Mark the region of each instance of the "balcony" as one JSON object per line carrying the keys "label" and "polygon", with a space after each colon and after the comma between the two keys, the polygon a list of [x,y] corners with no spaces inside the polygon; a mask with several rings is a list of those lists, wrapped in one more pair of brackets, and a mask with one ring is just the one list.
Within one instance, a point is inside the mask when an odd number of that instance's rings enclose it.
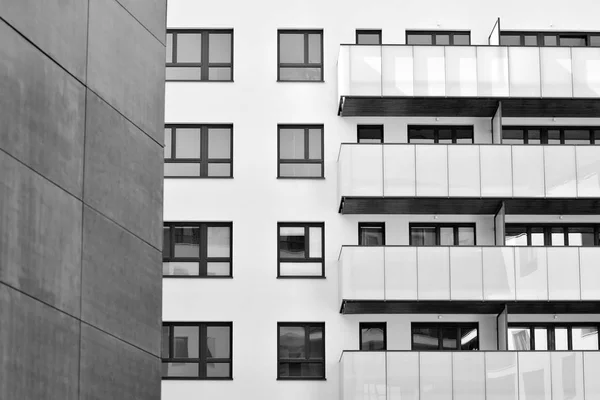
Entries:
{"label": "balcony", "polygon": [[435,46],[389,45],[378,46],[341,45],[338,60],[338,78],[339,114],[343,116],[461,116],[492,117],[498,106],[498,101],[502,100],[503,116],[510,117],[595,117],[600,114],[600,48],[509,47],[499,46]]}
{"label": "balcony", "polygon": [[583,351],[533,352],[476,351],[450,352],[416,352],[408,351],[366,352],[352,352],[344,351],[340,360],[341,400],[449,399],[454,400],[528,400],[533,399],[556,400],[576,399],[581,400],[600,400],[600,352]]}
{"label": "balcony", "polygon": [[445,246],[425,247],[403,246],[343,246],[339,258],[339,299],[342,313],[500,313],[507,304],[511,313],[522,313],[597,312],[600,299],[600,247],[557,247]]}
{"label": "balcony", "polygon": [[380,214],[399,213],[422,214],[494,214],[504,201],[507,214],[596,214],[600,206],[600,146],[582,145],[459,145],[364,144],[341,144],[338,160],[338,195],[340,212],[348,214]]}

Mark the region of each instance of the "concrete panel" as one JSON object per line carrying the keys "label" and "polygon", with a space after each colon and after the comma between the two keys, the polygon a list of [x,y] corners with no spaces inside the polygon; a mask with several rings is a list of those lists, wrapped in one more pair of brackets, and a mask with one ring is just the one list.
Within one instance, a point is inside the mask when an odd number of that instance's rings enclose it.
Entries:
{"label": "concrete panel", "polygon": [[79,0],[44,1],[36,0],[0,0],[0,16],[72,74],[85,83],[87,44],[87,22],[88,2]]}
{"label": "concrete panel", "polygon": [[162,249],[162,197],[163,153],[162,148],[97,96],[88,90],[85,162],[85,188],[84,201],[158,249]]}
{"label": "concrete panel", "polygon": [[166,0],[116,0],[124,7],[154,35],[164,44],[165,42],[166,20]]}
{"label": "concrete panel", "polygon": [[82,281],[82,320],[160,357],[161,338],[162,256],[160,252],[91,209],[84,207],[84,227]]}
{"label": "concrete panel", "polygon": [[79,318],[80,310],[81,234],[81,202],[0,150],[0,222],[0,280],[26,293]]}
{"label": "concrete panel", "polygon": [[79,321],[0,283],[0,400],[26,400],[49,399],[78,400],[79,340]]}
{"label": "concrete panel", "polygon": [[81,347],[80,400],[104,400],[108,399],[131,400],[160,400],[160,372],[160,359],[129,345],[90,326],[82,324]]}
{"label": "concrete panel", "polygon": [[[0,37],[2,41],[0,48],[0,119],[1,123],[0,147],[51,180],[76,196],[81,197],[83,169],[83,137],[85,102],[85,91],[83,85],[45,56],[2,21],[0,21]],[[4,5],[5,0],[0,0],[0,11]],[[12,5],[7,7],[10,12],[16,7]],[[40,2],[45,5],[57,2]],[[18,3],[9,1],[13,5]]]}
{"label": "concrete panel", "polygon": [[141,129],[162,144],[164,133],[164,95],[165,47],[142,26],[119,4],[114,0],[90,0],[89,42],[88,55],[88,87],[137,125]]}

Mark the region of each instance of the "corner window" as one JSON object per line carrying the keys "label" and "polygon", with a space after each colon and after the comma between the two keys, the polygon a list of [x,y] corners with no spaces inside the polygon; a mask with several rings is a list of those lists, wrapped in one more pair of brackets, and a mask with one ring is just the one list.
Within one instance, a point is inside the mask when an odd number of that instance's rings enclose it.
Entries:
{"label": "corner window", "polygon": [[444,126],[440,125],[428,126],[417,125],[415,126],[408,126],[408,142],[412,144],[474,144],[474,133],[473,126]]}
{"label": "corner window", "polygon": [[385,246],[385,223],[358,223],[359,237],[359,245],[366,246]]}
{"label": "corner window", "polygon": [[546,351],[575,350],[579,351],[592,350],[590,351],[599,350],[600,346],[600,339],[598,334],[600,326],[596,323],[588,324],[584,323],[575,325],[573,324],[511,324],[508,328],[508,350],[527,351],[533,350],[538,351]]}
{"label": "corner window", "polygon": [[162,379],[201,380],[220,380],[232,378],[232,322],[212,323],[169,322],[162,325]]}
{"label": "corner window", "polygon": [[506,224],[505,229],[505,246],[596,246],[600,245],[600,226],[594,225],[534,225]]}
{"label": "corner window", "polygon": [[382,44],[382,30],[356,30],[356,44],[380,45]]}
{"label": "corner window", "polygon": [[187,178],[191,177],[202,178],[233,178],[233,159],[232,155],[233,127],[229,125],[192,125],[188,124],[174,125],[165,125],[164,155],[165,159],[164,168],[164,174],[166,178]]}
{"label": "corner window", "polygon": [[472,246],[476,245],[475,224],[441,224],[409,223],[410,237],[410,246]]}
{"label": "corner window", "polygon": [[555,127],[533,126],[523,127],[507,126],[502,128],[502,144],[569,144],[574,145],[595,144],[600,143],[600,127]]}
{"label": "corner window", "polygon": [[585,46],[595,47],[600,46],[600,37],[597,33],[581,32],[531,32],[505,31],[500,33],[500,44],[504,46],[542,46],[553,47],[557,46],[566,47],[587,47]]}
{"label": "corner window", "polygon": [[278,81],[323,81],[323,30],[278,30]]}
{"label": "corner window", "polygon": [[459,324],[449,323],[421,323],[415,324],[413,323],[411,327],[412,333],[412,351],[433,351],[446,350],[450,351],[473,350],[479,350],[478,323],[464,323]]}
{"label": "corner window", "polygon": [[466,31],[406,31],[406,44],[411,45],[470,45],[470,32]]}
{"label": "corner window", "polygon": [[233,81],[233,30],[201,30],[191,29],[189,30],[167,30],[166,41],[166,81]]}
{"label": "corner window", "polygon": [[163,230],[163,277],[232,277],[232,223],[203,223],[183,222],[181,223],[165,223]]}
{"label": "corner window", "polygon": [[278,323],[278,379],[283,380],[308,380],[325,379],[325,323]]}
{"label": "corner window", "polygon": [[387,350],[387,345],[386,322],[362,322],[359,324],[360,334],[360,351],[383,351]]}
{"label": "corner window", "polygon": [[323,165],[324,153],[323,125],[278,125],[278,178],[320,178],[324,177],[324,169]]}
{"label": "corner window", "polygon": [[324,223],[278,223],[278,277],[325,277],[324,256]]}
{"label": "corner window", "polygon": [[357,143],[383,143],[384,141],[383,125],[357,125]]}

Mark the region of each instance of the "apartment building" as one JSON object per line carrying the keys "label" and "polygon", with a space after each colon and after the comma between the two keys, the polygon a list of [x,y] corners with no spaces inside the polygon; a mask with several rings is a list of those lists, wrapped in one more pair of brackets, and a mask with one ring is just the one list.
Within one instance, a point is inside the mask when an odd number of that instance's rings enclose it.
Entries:
{"label": "apartment building", "polygon": [[370,4],[354,1],[257,2],[170,0],[167,15],[163,285],[163,398],[396,400],[401,399],[599,399],[600,253],[600,31],[598,2],[520,1],[382,1]]}

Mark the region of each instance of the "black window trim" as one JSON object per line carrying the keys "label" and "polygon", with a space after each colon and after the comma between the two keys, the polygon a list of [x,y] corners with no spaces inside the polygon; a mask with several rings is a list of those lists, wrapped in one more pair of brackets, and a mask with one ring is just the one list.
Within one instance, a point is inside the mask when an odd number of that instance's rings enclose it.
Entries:
{"label": "black window trim", "polygon": [[[449,328],[455,328],[460,334],[460,329],[476,329],[478,341],[480,341],[480,336],[479,322],[411,322],[411,351],[418,351],[422,352],[433,351],[474,351],[472,350],[462,350],[459,342],[456,349],[443,349],[442,328],[448,329]],[[438,349],[424,350],[415,350],[414,333],[414,328],[434,328],[438,329]],[[481,351],[481,342],[479,342],[479,349],[475,351]],[[458,334],[457,334],[458,341],[462,337]]]}
{"label": "black window trim", "polygon": [[[508,334],[508,329],[513,328],[529,329],[530,335],[530,350],[518,350],[521,351],[587,351],[585,350],[573,350],[572,329],[575,328],[594,327],[598,329],[598,347],[600,350],[600,322],[553,322],[539,322],[541,323],[529,322],[522,323],[516,322],[512,322],[507,324],[507,336]],[[537,328],[545,328],[547,331],[547,338],[548,350],[539,350],[535,349],[535,339],[534,330]],[[556,343],[555,332],[556,328],[566,328],[568,336],[568,350],[556,350]]]}
{"label": "black window trim", "polygon": [[[508,30],[502,30],[500,33],[500,46],[519,47],[596,47],[600,47],[600,46],[591,46],[591,37],[600,37],[600,32],[596,31],[585,31],[581,32],[573,31],[538,31]],[[586,46],[560,46],[560,37],[585,37],[586,42]],[[509,36],[520,36],[520,44],[516,45],[502,44],[502,35]],[[557,46],[546,46],[544,43],[544,37],[553,36],[556,38]],[[535,45],[525,45],[525,36],[536,36],[537,44]]]}
{"label": "black window trim", "polygon": [[[304,381],[326,380],[326,340],[325,322],[277,322],[277,350],[276,354],[277,360],[277,380]],[[303,327],[305,330],[305,352],[306,356],[305,359],[281,359],[279,355],[280,351],[280,327]],[[279,368],[281,362],[286,363],[294,362],[303,363],[323,363],[323,377],[280,377]],[[323,359],[312,359],[308,358],[310,351],[309,327],[321,327],[323,334]]]}
{"label": "black window trim", "polygon": [[[233,278],[233,222],[225,222],[219,221],[215,222],[209,221],[204,222],[190,221],[180,221],[176,222],[168,221],[163,222],[163,232],[165,227],[196,227],[200,228],[200,256],[191,258],[174,257],[174,229],[170,229],[170,251],[171,256],[162,258],[163,262],[185,262],[187,261],[199,263],[199,275],[162,275],[163,278],[176,279],[222,279]],[[230,239],[229,244],[230,254],[229,258],[219,257],[207,257],[207,250],[208,245],[207,238],[207,227],[229,227],[230,231]],[[228,275],[207,275],[207,262],[229,262],[230,266]]]}
{"label": "black window trim", "polygon": [[[179,363],[183,362],[199,364],[199,377],[161,376],[161,380],[233,380],[233,321],[226,322],[218,321],[219,322],[207,321],[196,322],[184,321],[180,322],[174,321],[163,321],[162,326],[163,327],[169,327],[169,354],[173,356],[174,348],[174,327],[185,326],[199,327],[199,358],[179,358],[173,357],[163,358],[161,353],[161,365],[165,363]],[[203,341],[207,335],[206,331],[208,326],[213,327],[229,327],[229,337],[230,341],[229,346],[229,358],[208,358],[204,350]],[[212,362],[221,363],[229,363],[229,377],[207,377],[206,372],[207,364]],[[162,337],[162,328],[161,329],[161,339]]]}
{"label": "black window trim", "polygon": [[[512,246],[515,247],[569,247],[568,228],[594,228],[594,246],[570,246],[573,247],[593,247],[600,246],[600,224],[588,223],[568,223],[506,223],[505,226],[505,232],[509,228],[520,228],[526,230],[527,240],[527,246]],[[551,246],[551,233],[552,228],[559,228],[563,229],[564,239],[565,246]],[[542,228],[544,237],[544,246],[532,246],[532,228]],[[505,241],[509,237],[505,234]]]}
{"label": "black window trim", "polygon": [[[457,223],[439,223],[435,222],[431,223],[421,222],[409,222],[409,246],[417,246],[412,243],[412,234],[411,232],[412,228],[427,227],[434,227],[436,231],[436,246],[422,246],[425,247],[435,247],[440,246],[445,247],[449,245],[440,245],[440,228],[446,228],[451,227],[453,228],[454,242],[454,246],[458,246],[458,228],[464,227],[473,228],[474,238],[474,242],[472,246],[477,246],[477,232],[476,223],[465,222]],[[470,246],[460,246],[463,247],[468,247]]]}
{"label": "black window trim", "polygon": [[[172,45],[172,63],[166,63],[166,68],[187,67],[194,67],[201,68],[201,79],[164,79],[168,82],[234,82],[234,32],[233,28],[208,28],[204,29],[200,28],[171,28],[166,30],[166,35],[173,34]],[[188,63],[190,62],[180,63],[176,63],[177,47],[177,34],[202,34],[201,43],[201,63]],[[220,34],[231,33],[231,63],[210,63],[208,59],[209,55],[209,40],[208,36],[212,33]],[[231,79],[227,80],[208,80],[209,67],[227,67],[231,68]]]}
{"label": "black window trim", "polygon": [[[359,351],[387,351],[387,322],[359,322]],[[383,327],[383,350],[363,350],[362,345],[363,341],[362,334],[363,329],[379,328]]]}
{"label": "black window trim", "polygon": [[358,245],[361,246],[370,246],[368,245],[362,244],[362,239],[361,230],[364,228],[380,228],[382,231],[382,238],[383,244],[381,245],[385,246],[386,242],[386,233],[385,222],[358,222]]}
{"label": "black window trim", "polygon": [[358,43],[359,39],[359,35],[363,34],[366,35],[378,35],[379,37],[379,43],[377,44],[368,44],[371,45],[382,45],[382,30],[380,29],[356,29],[355,32],[355,43],[358,45],[368,45],[366,44],[360,44]]}
{"label": "black window trim", "polygon": [[[323,124],[277,124],[277,179],[324,179],[325,166],[324,159],[324,139],[325,133]],[[281,159],[281,129],[304,129],[304,159]],[[281,164],[321,164],[321,176],[281,176],[280,169]],[[309,129],[321,129],[321,159],[309,159]]]}
{"label": "black window trim", "polygon": [[357,143],[361,143],[360,140],[360,135],[361,129],[380,129],[381,133],[381,144],[385,143],[384,136],[385,138],[384,125],[382,124],[357,124]]}
{"label": "black window trim", "polygon": [[[320,83],[324,82],[324,29],[277,29],[277,82],[309,82]],[[280,58],[280,35],[283,34],[304,34],[304,55],[305,63],[281,63]],[[280,68],[321,68],[321,75],[320,80],[282,80],[280,77]],[[309,51],[308,49],[309,43],[308,34],[320,34],[321,42],[321,63],[308,63]]]}
{"label": "black window trim", "polygon": [[[439,130],[451,130],[452,138],[452,144],[458,144],[462,145],[475,144],[474,129],[474,125],[427,125],[411,124],[407,126],[407,144],[414,144],[419,145],[427,143],[411,143],[411,129],[432,129],[434,132],[434,142],[431,144],[439,144]],[[470,130],[471,136],[471,143],[457,143],[457,130]],[[442,143],[445,145],[450,145],[447,143]]]}
{"label": "black window trim", "polygon": [[[590,143],[582,144],[568,144],[577,146],[584,145],[591,145],[600,144],[600,136],[597,144],[594,134],[595,130],[600,133],[600,126],[540,126],[532,125],[528,126],[516,125],[502,125],[502,140],[504,140],[504,130],[523,130],[523,144],[528,144],[528,131],[540,131],[540,144],[544,144],[548,144],[548,130],[558,130],[560,133],[560,143],[561,145],[565,144],[565,130],[573,130],[588,131]],[[535,142],[534,145],[540,145]]]}
{"label": "black window trim", "polygon": [[[325,222],[277,222],[277,279],[322,279],[326,278],[325,271]],[[280,241],[281,237],[280,232],[280,227],[289,227],[304,228],[305,234],[305,251],[306,257],[297,259],[289,258],[282,259],[280,256]],[[281,262],[300,263],[315,263],[320,262],[322,266],[321,275],[281,275]],[[321,227],[321,250],[322,258],[312,258],[308,257],[309,253],[310,237],[309,227]]]}
{"label": "black window trim", "polygon": [[[436,41],[436,35],[449,35],[450,43],[441,46],[454,46],[454,35],[468,35],[469,41],[468,46],[471,45],[471,30],[410,30],[406,29],[405,32],[405,44],[413,46],[437,46]],[[432,40],[432,44],[409,44],[408,39],[409,35],[430,35]],[[466,46],[468,45],[456,45],[459,46]]]}

